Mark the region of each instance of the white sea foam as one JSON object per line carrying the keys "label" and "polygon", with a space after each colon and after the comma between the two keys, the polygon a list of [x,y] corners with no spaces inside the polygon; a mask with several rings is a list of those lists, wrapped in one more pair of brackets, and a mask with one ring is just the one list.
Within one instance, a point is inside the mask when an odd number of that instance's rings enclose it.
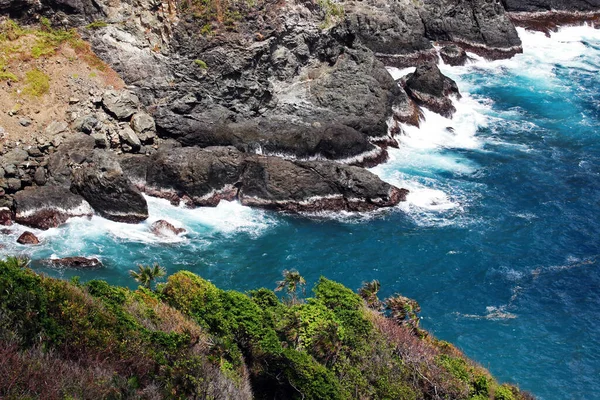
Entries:
{"label": "white sea foam", "polygon": [[[91,218],[79,217],[70,219],[65,225],[43,231],[16,224],[10,227],[11,233],[0,237],[0,241],[5,247],[0,250],[0,255],[26,254],[34,257],[40,253],[44,259],[50,256],[61,257],[73,255],[89,255],[90,244],[100,245],[107,236],[116,242],[140,243],[150,245],[197,244],[214,234],[231,235],[243,232],[255,236],[261,234],[270,227],[278,223],[276,219],[267,212],[243,206],[237,202],[222,201],[217,207],[210,207],[191,209],[171,205],[167,200],[150,197],[146,197],[149,208],[149,219],[139,224],[129,224],[116,222],[97,216]],[[163,218],[175,226],[186,229],[187,233],[179,235],[156,235],[149,230],[152,223]],[[26,230],[32,231],[40,240],[41,244],[37,246],[22,246],[16,243],[16,238]]]}
{"label": "white sea foam", "polygon": [[386,69],[390,75],[391,75],[394,80],[397,80],[411,73],[415,72],[416,67],[411,67],[400,69],[401,68],[391,67],[386,67]]}

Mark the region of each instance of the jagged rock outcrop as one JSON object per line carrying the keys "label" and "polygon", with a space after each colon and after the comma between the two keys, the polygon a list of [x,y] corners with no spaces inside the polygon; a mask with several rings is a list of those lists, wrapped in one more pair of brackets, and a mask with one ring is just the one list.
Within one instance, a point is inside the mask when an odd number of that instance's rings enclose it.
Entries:
{"label": "jagged rock outcrop", "polygon": [[452,102],[451,96],[460,98],[460,94],[456,82],[442,74],[436,64],[430,63],[421,65],[417,67],[414,73],[407,75],[405,83],[405,88],[410,97],[414,99],[419,104],[437,113],[450,118],[456,110]]}
{"label": "jagged rock outcrop", "polygon": [[68,257],[62,258],[41,260],[42,263],[53,267],[65,268],[84,269],[92,269],[102,267],[102,263],[99,259],[95,258],[81,257],[78,256],[74,257]]}
{"label": "jagged rock outcrop", "polygon": [[600,0],[502,0],[502,2],[508,11],[540,12],[543,11],[567,11],[571,12],[592,11],[600,12]]}
{"label": "jagged rock outcrop", "polygon": [[440,0],[422,2],[423,6],[418,10],[425,27],[427,37],[432,40],[454,42],[469,50],[480,54],[491,59],[510,57],[522,51],[521,42],[514,26],[507,16],[502,4],[497,0]]}
{"label": "jagged rock outcrop", "polygon": [[118,162],[107,152],[95,149],[89,162],[85,165],[73,170],[72,177],[71,190],[85,198],[93,208],[96,213],[103,217],[118,222],[135,223],[148,219],[148,208],[146,200],[140,192],[124,174]]}
{"label": "jagged rock outcrop", "polygon": [[124,169],[139,188],[149,194],[166,198],[177,204],[181,199],[190,205],[201,206],[214,206],[221,200],[232,200],[236,198],[244,205],[288,211],[369,211],[384,207],[390,207],[404,200],[408,191],[396,188],[382,181],[373,174],[359,167],[346,166],[331,162],[295,162],[275,157],[254,155],[242,153],[231,147],[211,147],[203,149],[187,147],[161,149],[151,157],[135,156],[125,156],[121,160]]}
{"label": "jagged rock outcrop", "polygon": [[42,229],[47,229],[58,226],[66,222],[70,217],[93,216],[93,211],[89,204],[82,197],[72,193],[66,188],[58,186],[45,186],[41,187],[34,187],[16,193],[14,197],[14,215],[15,221],[21,224],[35,228]]}

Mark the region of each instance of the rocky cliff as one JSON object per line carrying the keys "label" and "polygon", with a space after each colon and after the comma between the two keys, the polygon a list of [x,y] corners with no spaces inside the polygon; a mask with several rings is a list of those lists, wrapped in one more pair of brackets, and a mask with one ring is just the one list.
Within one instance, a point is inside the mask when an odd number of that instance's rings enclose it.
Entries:
{"label": "rocky cliff", "polygon": [[[435,66],[440,55],[434,43],[442,45],[441,58],[455,64],[466,61],[465,49],[488,58],[511,57],[523,49],[508,11],[556,8],[568,11],[598,9],[594,1],[575,3],[544,1],[519,2],[490,0],[427,1],[397,0],[338,1],[328,0],[264,0],[233,2],[226,0],[165,0],[96,1],[86,0],[1,0],[0,12],[25,23],[42,22],[41,39],[51,34],[61,39],[61,28],[77,28],[71,33],[88,41],[94,53],[123,79],[126,90],[90,89],[84,100],[71,103],[64,121],[54,121],[45,131],[62,138],[54,143],[41,140],[26,152],[18,148],[2,157],[4,198],[1,203],[22,216],[21,204],[27,204],[27,215],[32,215],[31,199],[40,198],[35,188],[44,185],[59,186],[72,192],[99,214],[118,221],[135,222],[147,217],[147,206],[139,190],[196,206],[216,205],[221,199],[238,199],[244,204],[290,211],[341,210],[361,211],[392,206],[405,199],[407,191],[385,184],[364,168],[386,161],[388,146],[396,146],[403,124],[418,124],[421,106],[450,117],[454,110],[451,99],[460,96],[454,82],[443,76]],[[420,66],[413,76],[395,83],[384,66]],[[46,204],[39,210],[71,210],[70,205]],[[18,196],[20,201],[13,204],[13,195],[26,187],[33,187]],[[71,38],[68,42],[77,50],[82,45]],[[69,212],[52,220],[62,221]],[[60,195],[50,199],[59,204]]]}

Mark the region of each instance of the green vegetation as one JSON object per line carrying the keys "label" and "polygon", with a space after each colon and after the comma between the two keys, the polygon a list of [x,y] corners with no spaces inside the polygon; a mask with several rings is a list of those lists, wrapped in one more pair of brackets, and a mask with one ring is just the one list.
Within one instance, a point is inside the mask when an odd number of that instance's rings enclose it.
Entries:
{"label": "green vegetation", "polygon": [[202,69],[206,69],[208,68],[207,64],[203,60],[197,59],[193,61],[195,62],[194,63]]}
{"label": "green vegetation", "polygon": [[[75,30],[54,29],[47,18],[41,18],[38,26],[23,27],[9,19],[0,22],[0,81],[24,82],[23,92],[30,95],[39,96],[48,91],[49,79],[40,71],[44,60],[53,56],[64,46],[70,46],[78,56],[91,67],[106,73],[110,72],[109,68],[92,51],[89,45],[81,39]],[[32,69],[23,77],[23,72],[16,72],[23,69],[24,65]],[[98,26],[98,22],[90,25]],[[74,61],[75,57],[69,60]],[[16,85],[18,90],[20,85]]]}
{"label": "green vegetation", "polygon": [[283,274],[284,279],[277,282],[277,287],[275,288],[275,292],[285,290],[287,294],[290,298],[292,304],[296,304],[298,301],[298,290],[301,290],[303,295],[305,295],[305,288],[306,282],[304,278],[300,275],[298,271],[294,270],[289,271],[284,269]]}
{"label": "green vegetation", "polygon": [[138,265],[138,271],[134,271],[132,270],[129,272],[130,276],[147,289],[151,289],[152,284],[155,280],[165,276],[167,270],[156,263],[152,266]]}
{"label": "green vegetation", "polygon": [[99,29],[108,26],[108,24],[104,21],[99,20],[91,23],[86,26],[86,29]]}
{"label": "green vegetation", "polygon": [[344,17],[345,13],[343,6],[334,0],[317,0],[317,4],[321,9],[324,14],[324,21],[319,28],[326,29],[330,27],[335,24],[335,22],[340,20]]}
{"label": "green vegetation", "polygon": [[41,96],[49,91],[50,85],[50,79],[48,75],[38,69],[34,69],[27,72],[25,78],[25,82],[27,86],[24,88],[24,93],[37,97]]}
{"label": "green vegetation", "polygon": [[263,8],[267,2],[262,0],[178,0],[177,4],[180,13],[193,16],[200,28],[201,35],[211,35],[219,30],[235,31],[239,23],[249,16],[254,16],[259,12],[264,12]]}
{"label": "green vegetation", "polygon": [[[0,262],[0,399],[114,399],[187,398],[210,399],[249,398],[270,399],[484,399],[521,400],[529,397],[511,386],[498,384],[487,371],[471,362],[450,344],[438,341],[428,335],[419,337],[407,323],[400,323],[367,306],[361,297],[339,283],[323,278],[314,286],[314,297],[287,303],[281,302],[272,290],[260,289],[245,293],[222,290],[196,275],[184,271],[171,275],[165,284],[151,292],[147,279],[134,291],[96,280],[81,284],[78,279],[68,282],[39,275],[27,268],[27,260],[10,259]],[[282,287],[301,282],[299,274]]]}

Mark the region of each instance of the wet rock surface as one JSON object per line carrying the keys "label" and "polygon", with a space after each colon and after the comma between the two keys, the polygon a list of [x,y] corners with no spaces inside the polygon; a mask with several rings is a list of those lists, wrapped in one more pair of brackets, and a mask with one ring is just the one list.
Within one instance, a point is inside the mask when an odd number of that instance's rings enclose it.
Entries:
{"label": "wet rock surface", "polygon": [[456,110],[452,102],[451,96],[460,98],[460,94],[456,82],[442,74],[436,64],[429,63],[418,66],[413,74],[407,75],[405,83],[405,88],[410,97],[419,104],[437,113],[450,118]]}
{"label": "wet rock surface", "polygon": [[183,228],[178,228],[169,222],[165,220],[158,220],[153,223],[150,227],[150,231],[154,233],[155,235],[160,236],[179,235],[184,233],[187,231]]}
{"label": "wet rock surface", "polygon": [[463,65],[467,62],[468,58],[467,54],[464,49],[456,45],[446,45],[440,49],[439,53],[444,62],[449,65],[454,66],[459,66]]}
{"label": "wet rock surface", "polygon": [[[238,199],[245,205],[291,211],[347,210],[360,211],[392,206],[403,200],[407,192],[387,184],[364,169],[387,160],[386,146],[397,146],[396,136],[402,133],[401,123],[418,125],[422,106],[450,118],[454,111],[451,98],[459,95],[455,82],[440,73],[432,40],[442,47],[439,53],[446,64],[463,65],[470,50],[490,59],[509,57],[523,50],[513,23],[521,12],[556,10],[561,15],[589,16],[600,8],[599,0],[528,0],[523,2],[488,0],[435,0],[424,2],[408,0],[373,0],[318,3],[291,0],[283,3],[264,0],[239,8],[240,15],[227,29],[219,22],[193,18],[169,4],[142,0],[134,4],[118,2],[6,0],[0,3],[0,11],[31,22],[43,12],[56,26],[84,27],[92,21],[104,20],[108,26],[79,30],[100,57],[120,74],[127,86],[124,90],[90,88],[67,97],[68,114],[44,126],[37,146],[6,148],[0,160],[0,206],[11,211],[1,220],[11,221],[13,210],[21,222],[42,228],[62,223],[67,214],[55,210],[73,210],[72,203],[89,204],[98,215],[120,222],[140,222],[148,217],[147,204],[140,191],[196,206],[213,206],[223,199]],[[383,66],[417,67],[415,73],[396,83]],[[533,25],[549,26],[546,16]],[[23,128],[31,125],[19,116]],[[209,25],[211,34],[202,31]]]}
{"label": "wet rock surface", "polygon": [[21,234],[17,240],[17,243],[25,245],[36,245],[40,243],[39,239],[37,238],[35,234],[29,231],[26,231]]}
{"label": "wet rock surface", "polygon": [[145,199],[140,192],[131,182],[123,172],[118,162],[107,152],[100,150],[95,150],[92,154],[90,162],[80,168],[73,170],[71,190],[87,200],[97,214],[107,219],[119,222],[134,223],[140,222],[148,218],[148,207]]}
{"label": "wet rock surface", "polygon": [[383,207],[390,207],[404,200],[408,192],[394,187],[382,181],[378,177],[362,168],[343,165],[328,161],[300,162],[274,157],[244,154],[231,147],[212,147],[204,149],[188,147],[161,149],[152,157],[134,156],[125,157],[121,161],[130,178],[140,189],[149,194],[169,199],[174,203],[182,201],[195,206],[215,206],[222,200],[238,199],[244,205],[288,211],[346,210],[355,211],[368,211]]}
{"label": "wet rock surface", "polygon": [[47,229],[59,226],[67,221],[70,217],[93,216],[93,211],[89,204],[82,197],[72,193],[67,188],[56,186],[52,187],[48,186],[32,188],[18,192],[14,197],[14,209],[15,221],[21,224],[35,228],[42,229]]}
{"label": "wet rock surface", "polygon": [[102,264],[100,260],[96,258],[86,257],[81,257],[77,256],[75,257],[68,257],[62,258],[41,260],[40,263],[53,267],[65,268],[82,269],[93,269],[102,267]]}

